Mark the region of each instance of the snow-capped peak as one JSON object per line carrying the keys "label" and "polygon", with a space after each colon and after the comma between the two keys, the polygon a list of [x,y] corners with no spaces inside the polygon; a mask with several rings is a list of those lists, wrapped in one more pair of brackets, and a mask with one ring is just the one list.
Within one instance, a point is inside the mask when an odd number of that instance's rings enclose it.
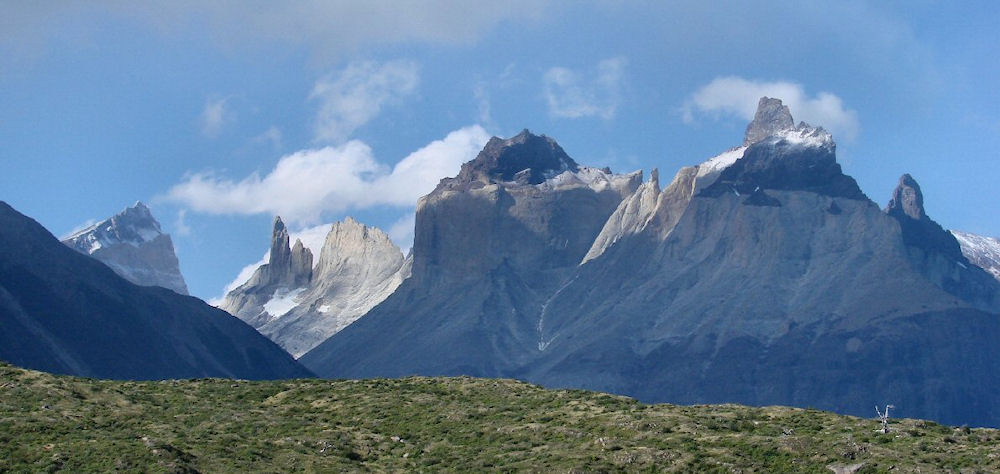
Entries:
{"label": "snow-capped peak", "polygon": [[64,242],[81,252],[91,254],[102,248],[124,243],[137,247],[143,243],[151,241],[163,234],[159,224],[144,203],[137,201],[132,207],[128,207],[110,218],[85,228],[67,237]]}
{"label": "snow-capped peak", "polygon": [[997,239],[953,230],[952,233],[960,245],[962,253],[968,260],[984,269],[1000,281],[1000,240]]}

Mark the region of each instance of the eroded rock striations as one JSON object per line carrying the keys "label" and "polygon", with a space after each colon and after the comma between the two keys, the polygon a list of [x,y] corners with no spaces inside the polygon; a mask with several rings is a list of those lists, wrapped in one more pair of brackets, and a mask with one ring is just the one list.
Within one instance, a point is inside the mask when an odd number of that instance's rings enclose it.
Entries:
{"label": "eroded rock striations", "polygon": [[221,307],[252,325],[297,358],[351,323],[387,297],[409,274],[409,267],[400,250],[382,230],[363,225],[350,218],[332,225],[319,256],[317,265],[313,267],[313,255],[298,239],[290,249],[288,232],[280,219],[276,217],[268,263],[261,266],[247,282],[227,294]]}
{"label": "eroded rock striations", "polygon": [[957,423],[1000,425],[1000,347],[993,343],[1000,335],[1000,284],[954,251],[958,244],[924,215],[914,184],[884,213],[836,163],[833,138],[822,129],[795,122],[779,100],[764,98],[742,144],[698,165],[681,169],[666,188],[660,189],[658,172],[641,184],[641,174],[619,175],[575,164],[549,139],[524,133],[509,140],[494,138],[478,157],[418,202],[412,276],[372,311],[299,359],[323,377],[356,377],[458,374],[523,378],[549,386],[586,388],[636,396],[643,400],[688,403],[730,402],[810,406],[867,416],[873,400],[888,400],[900,407],[901,414]]}
{"label": "eroded rock striations", "polygon": [[147,206],[141,202],[137,203],[108,219],[79,231],[64,239],[63,243],[79,252],[93,257],[106,264],[121,276],[138,285],[165,287],[185,296],[189,293],[181,272],[170,235],[162,232],[160,225],[152,215]]}
{"label": "eroded rock striations", "polygon": [[0,201],[0,359],[19,366],[58,373],[100,378],[131,379],[150,379],[224,377],[247,379],[270,379],[306,377],[312,375],[277,346],[241,321],[199,299],[154,286],[138,286],[124,279],[98,260],[82,255],[62,244],[35,221]]}

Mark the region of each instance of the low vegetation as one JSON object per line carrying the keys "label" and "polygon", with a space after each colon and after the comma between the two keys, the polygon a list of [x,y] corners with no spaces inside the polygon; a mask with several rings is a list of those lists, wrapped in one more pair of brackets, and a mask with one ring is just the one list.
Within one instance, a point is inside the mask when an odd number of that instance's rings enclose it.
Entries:
{"label": "low vegetation", "polygon": [[574,390],[550,390],[511,380],[415,377],[393,380],[303,380],[256,382],[213,379],[152,382],[121,382],[58,376],[0,365],[0,471],[142,471],[146,472],[347,471],[576,471],[821,472],[944,471],[965,472],[1000,471],[1000,431],[989,429],[954,428],[920,420],[893,419],[890,434],[878,433],[879,420],[842,416],[814,410],[779,407],[646,405],[624,397]]}

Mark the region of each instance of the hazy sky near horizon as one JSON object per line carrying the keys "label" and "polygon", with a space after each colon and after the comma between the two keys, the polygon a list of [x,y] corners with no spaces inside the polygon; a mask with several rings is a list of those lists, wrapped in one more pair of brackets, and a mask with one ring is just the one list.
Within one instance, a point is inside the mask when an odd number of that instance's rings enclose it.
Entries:
{"label": "hazy sky near horizon", "polygon": [[838,145],[838,160],[872,200],[884,206],[901,173],[911,173],[923,188],[928,214],[947,228],[1000,237],[1000,64],[995,51],[1000,42],[1000,2],[884,1],[662,2],[616,0],[547,1],[369,0],[353,1],[0,2],[0,198],[61,236],[85,223],[106,218],[138,200],[145,201],[173,239],[191,294],[208,299],[220,296],[228,282],[267,251],[274,214],[313,242],[321,241],[325,224],[350,216],[385,230],[404,248],[411,244],[415,200],[475,155],[490,136],[510,137],[524,128],[554,137],[577,162],[621,172],[659,168],[665,184],[680,166],[696,164],[739,143],[760,95],[783,98],[795,118],[830,129]]}

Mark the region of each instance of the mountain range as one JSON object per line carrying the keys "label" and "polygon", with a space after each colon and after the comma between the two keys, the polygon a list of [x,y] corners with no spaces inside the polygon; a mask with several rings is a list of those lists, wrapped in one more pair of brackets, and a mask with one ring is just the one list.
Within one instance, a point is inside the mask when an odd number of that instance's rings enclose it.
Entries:
{"label": "mountain range", "polygon": [[221,302],[222,312],[187,294],[171,240],[141,202],[60,242],[34,221],[2,203],[0,209],[0,358],[29,368],[94,377],[136,379],[191,377],[286,378],[316,375],[333,378],[397,377],[415,374],[518,378],[552,387],[584,388],[632,396],[650,402],[809,406],[865,416],[873,403],[894,403],[904,415],[955,424],[1000,425],[1000,349],[993,343],[1000,335],[1000,241],[945,229],[927,215],[917,179],[905,173],[884,208],[870,199],[836,161],[836,143],[827,131],[795,120],[781,100],[764,97],[739,144],[697,165],[681,168],[664,188],[658,170],[622,174],[577,163],[552,138],[525,130],[510,139],[492,138],[478,155],[417,202],[413,247],[406,257],[384,232],[348,218],[331,226],[318,256],[290,236],[282,219],[275,217],[268,260]]}
{"label": "mountain range", "polygon": [[[140,286],[124,279],[103,263],[65,246],[38,223],[0,201],[0,359],[19,366],[57,373],[99,378],[128,379],[154,379],[212,377],[263,379],[308,377],[312,375],[275,344],[238,319],[198,299],[156,286]],[[103,246],[109,240],[94,240]],[[151,235],[140,236],[147,243]]]}
{"label": "mountain range", "polygon": [[1000,282],[965,256],[957,239],[926,215],[920,186],[905,174],[884,210],[867,197],[836,161],[836,145],[828,132],[804,123],[795,124],[788,108],[777,99],[763,98],[741,144],[697,166],[682,168],[664,189],[655,170],[645,182],[641,173],[621,174],[576,164],[553,139],[524,132],[508,140],[495,138],[453,178],[447,178],[418,202],[411,276],[371,311],[298,359],[322,377],[397,377],[411,374],[513,377],[555,387],[585,388],[629,395],[652,402],[778,404],[813,407],[866,415],[874,402],[887,401],[903,408],[905,414],[955,423],[1000,425],[1000,351],[992,341],[1000,337]]}

